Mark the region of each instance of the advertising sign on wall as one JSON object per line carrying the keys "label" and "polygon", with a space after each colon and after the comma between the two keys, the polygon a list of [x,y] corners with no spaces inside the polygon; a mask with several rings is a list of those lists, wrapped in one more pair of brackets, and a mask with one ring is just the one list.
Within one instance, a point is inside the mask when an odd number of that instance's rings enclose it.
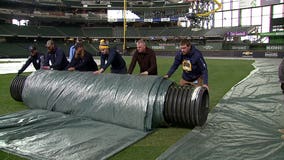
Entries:
{"label": "advertising sign on wall", "polygon": [[280,3],[280,0],[261,0],[261,6],[269,5],[276,4]]}

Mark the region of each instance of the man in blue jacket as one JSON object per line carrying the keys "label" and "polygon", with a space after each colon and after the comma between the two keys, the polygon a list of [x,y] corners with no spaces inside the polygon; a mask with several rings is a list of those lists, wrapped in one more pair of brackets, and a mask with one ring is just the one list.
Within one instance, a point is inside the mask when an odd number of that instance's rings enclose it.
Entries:
{"label": "man in blue jacket", "polygon": [[174,62],[170,69],[166,75],[164,75],[164,78],[169,78],[176,70],[179,66],[180,65],[182,65],[183,73],[182,72],[182,77],[180,81],[180,85],[194,85],[203,86],[209,89],[208,86],[208,74],[207,65],[201,52],[192,45],[191,44],[189,40],[185,39],[180,42],[180,49],[176,54]]}
{"label": "man in blue jacket", "polygon": [[69,62],[68,61],[63,50],[59,48],[55,45],[53,40],[48,40],[46,44],[46,47],[48,51],[44,61],[44,64],[43,69],[63,70],[66,68]]}
{"label": "man in blue jacket", "polygon": [[41,68],[44,58],[43,54],[39,53],[36,48],[35,46],[29,46],[28,51],[29,49],[30,55],[28,58],[26,62],[18,72],[18,75],[24,72],[25,68],[26,69],[32,62],[34,67],[37,71],[38,70]]}
{"label": "man in blue jacket", "polygon": [[[128,73],[127,72],[126,63],[122,57],[115,49],[111,48],[109,48],[109,46],[108,42],[103,39],[100,42],[99,48],[101,53],[101,68],[97,71],[94,72],[94,74],[99,74],[103,72],[111,65],[111,73],[124,74]],[[107,60],[107,64],[106,62]]]}

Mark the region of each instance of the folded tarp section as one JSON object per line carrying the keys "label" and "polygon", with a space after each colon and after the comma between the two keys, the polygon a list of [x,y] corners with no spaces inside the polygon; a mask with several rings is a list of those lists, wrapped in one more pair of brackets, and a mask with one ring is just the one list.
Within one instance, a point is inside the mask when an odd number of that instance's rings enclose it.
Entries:
{"label": "folded tarp section", "polygon": [[195,160],[210,160],[219,159],[217,160],[251,159],[258,160],[256,159],[284,160],[284,140],[280,138],[282,134],[278,132],[278,129],[284,129],[284,97],[281,91],[277,72],[280,59],[257,59],[254,65],[256,69],[245,79],[237,84],[225,95],[221,101],[210,113],[206,125],[202,128],[197,128],[181,139],[157,159],[182,160],[188,159]]}
{"label": "folded tarp section", "polygon": [[111,124],[95,121],[81,117],[72,116],[57,112],[52,112],[45,110],[27,110],[24,111],[0,117],[0,145],[1,149],[30,159],[43,160],[77,160],[100,159],[105,159],[118,152],[133,143],[145,136],[148,133]]}
{"label": "folded tarp section", "polygon": [[168,89],[172,82],[157,76],[137,76],[113,74],[107,74],[95,75],[90,73],[59,71],[45,71],[41,70],[33,73],[26,79],[22,94],[23,102],[32,109],[0,117],[0,148],[32,159],[74,159],[78,160],[93,159],[106,159],[119,151],[147,135],[152,128],[164,123],[162,112],[167,89]]}

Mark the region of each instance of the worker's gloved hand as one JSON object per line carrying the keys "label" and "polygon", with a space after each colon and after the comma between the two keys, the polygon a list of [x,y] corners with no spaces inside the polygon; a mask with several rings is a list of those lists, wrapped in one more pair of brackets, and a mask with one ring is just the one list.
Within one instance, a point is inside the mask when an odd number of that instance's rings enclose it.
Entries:
{"label": "worker's gloved hand", "polygon": [[164,79],[168,79],[170,77],[168,75],[164,75],[163,77]]}
{"label": "worker's gloved hand", "polygon": [[148,75],[149,74],[148,71],[143,71],[145,72],[141,72],[140,75]]}

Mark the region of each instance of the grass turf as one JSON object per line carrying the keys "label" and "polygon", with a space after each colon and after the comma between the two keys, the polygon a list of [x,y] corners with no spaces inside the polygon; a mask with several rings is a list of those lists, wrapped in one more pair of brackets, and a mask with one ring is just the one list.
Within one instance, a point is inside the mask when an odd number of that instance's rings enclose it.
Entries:
{"label": "grass turf", "polygon": [[[254,62],[251,60],[236,60],[232,59],[228,60],[214,59],[206,59],[208,67],[209,76],[209,80],[210,108],[212,109],[219,101],[228,90],[235,84],[247,76],[253,68],[252,63]],[[170,127],[168,128],[158,128],[151,134],[117,154],[110,158],[116,160],[130,160],[134,159],[139,160],[149,160],[154,159],[162,153],[179,139],[189,132],[191,130],[186,128],[180,128]],[[0,101],[1,107],[0,114],[6,114],[11,113],[22,110],[27,109],[27,108],[22,102],[18,102],[12,99],[10,95],[9,87],[12,80],[16,74],[5,74],[1,75],[0,84]],[[158,57],[157,61],[158,67],[158,72],[161,76],[165,74],[168,70],[173,62],[173,57]],[[15,156],[5,152],[0,152],[0,159],[13,160],[20,160],[24,158]],[[172,76],[170,79],[178,83],[181,76],[181,66]],[[129,65],[131,57],[124,57],[128,65]],[[133,74],[138,74],[138,63],[135,69]],[[109,70],[105,71],[109,73]],[[24,73],[27,75],[29,73]]]}

